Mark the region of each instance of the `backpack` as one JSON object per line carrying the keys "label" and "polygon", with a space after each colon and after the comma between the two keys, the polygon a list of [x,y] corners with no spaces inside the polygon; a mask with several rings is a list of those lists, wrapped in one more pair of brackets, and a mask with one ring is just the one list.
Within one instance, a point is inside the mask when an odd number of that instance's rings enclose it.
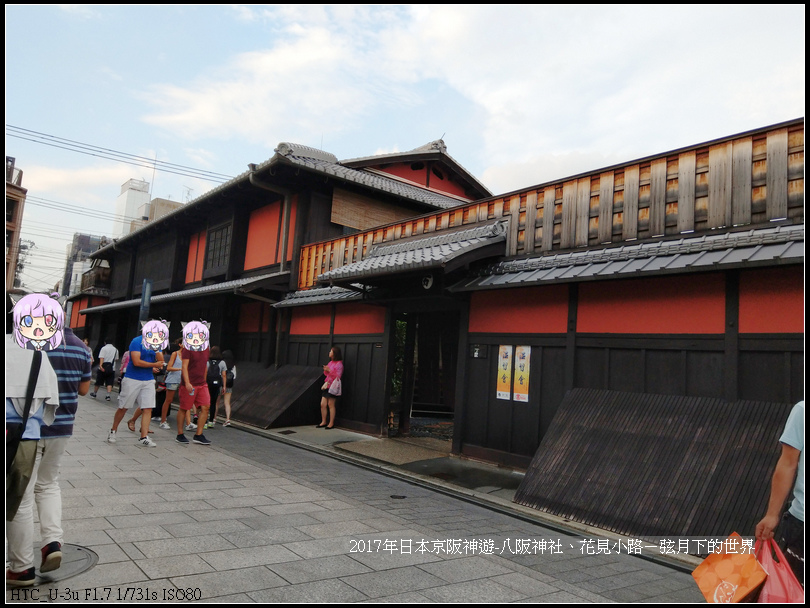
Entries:
{"label": "backpack", "polygon": [[234,377],[233,367],[226,370],[226,388],[231,388],[233,387]]}
{"label": "backpack", "polygon": [[208,384],[219,385],[221,382],[221,372],[219,367],[220,359],[210,359],[208,363],[206,381]]}

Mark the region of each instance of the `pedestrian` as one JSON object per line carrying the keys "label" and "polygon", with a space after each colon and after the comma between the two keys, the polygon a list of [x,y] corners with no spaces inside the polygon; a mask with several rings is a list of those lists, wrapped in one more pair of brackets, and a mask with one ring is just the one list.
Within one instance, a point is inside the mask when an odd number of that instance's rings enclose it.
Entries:
{"label": "pedestrian", "polygon": [[182,359],[178,357],[181,347],[181,340],[177,339],[171,346],[170,351],[171,352],[166,369],[166,375],[164,380],[165,388],[165,396],[161,413],[160,429],[170,429],[167,419],[171,404],[182,380]]}
{"label": "pedestrian", "polygon": [[[766,515],[756,526],[756,540],[766,541],[774,538],[774,532],[781,520],[779,545],[784,551],[787,561],[800,583],[804,586],[804,400],[800,401],[792,409],[780,438],[781,454],[772,476],[770,496]],[[782,514],[785,503],[792,490],[793,498],[788,509]]]}
{"label": "pedestrian", "polygon": [[211,401],[206,380],[207,366],[210,352],[209,347],[209,332],[210,324],[203,321],[198,322],[194,321],[183,325],[183,347],[181,351],[182,363],[182,382],[179,389],[180,403],[180,409],[177,416],[177,442],[186,445],[190,442],[184,435],[184,424],[187,414],[196,404],[199,408],[199,416],[193,442],[202,445],[211,445],[203,433]]}
{"label": "pedestrian", "polygon": [[315,428],[321,428],[330,429],[334,428],[336,417],[336,405],[337,399],[342,393],[342,383],[341,379],[344,367],[342,361],[342,353],[340,347],[334,346],[329,353],[330,360],[328,364],[323,366],[325,381],[322,387],[321,408],[322,419],[320,424]]}
{"label": "pedestrian", "polygon": [[[61,462],[69,439],[72,435],[79,395],[86,395],[90,389],[92,356],[70,328],[64,328],[62,342],[58,347],[47,352],[48,362],[56,373],[59,396],[59,406],[56,410],[53,423],[41,428],[41,439],[37,446],[37,455],[34,472],[31,481],[33,494],[26,494],[20,507],[26,520],[26,526],[20,526],[18,521],[7,523],[8,544],[22,547],[25,554],[24,560],[33,575],[33,547],[34,541],[33,518],[33,502],[36,502],[40,528],[41,554],[40,573],[47,573],[61,567],[63,538],[61,489],[58,482]],[[15,376],[10,375],[7,356],[7,379]],[[9,558],[13,565],[12,554],[9,549]],[[28,525],[28,513],[30,513],[30,525]]]}
{"label": "pedestrian", "polygon": [[[32,349],[20,350],[13,337],[8,334],[5,345],[6,385],[6,429],[7,436],[6,501],[7,570],[6,581],[8,586],[15,587],[32,586],[35,581],[33,538],[33,496],[36,474],[36,462],[42,426],[55,420],[55,411],[59,401],[59,391],[56,374],[45,355]],[[33,381],[30,404],[27,418],[25,412],[29,380]],[[31,369],[36,355],[39,359],[38,370]],[[16,449],[12,447],[13,454],[8,453],[9,447],[16,443]]]}
{"label": "pedestrian", "polygon": [[226,366],[218,346],[212,346],[210,349],[210,357],[208,363],[206,374],[206,381],[208,388],[210,397],[209,412],[209,419],[205,424],[205,428],[213,428],[215,425],[215,421],[217,413],[217,407],[221,391],[225,384],[226,374]]}
{"label": "pedestrian", "polygon": [[223,398],[226,415],[226,419],[222,426],[230,426],[231,422],[231,402],[233,386],[236,378],[236,373],[235,359],[231,350],[225,350],[222,354],[226,367],[226,373],[225,384],[223,388]]}
{"label": "pedestrian", "polygon": [[111,395],[116,376],[115,367],[115,363],[119,357],[119,353],[116,347],[111,343],[105,340],[104,345],[99,353],[99,368],[94,389],[90,396],[94,398],[96,397],[100,386],[106,386],[107,392],[106,401],[111,401]]}
{"label": "pedestrian", "polygon": [[95,360],[92,353],[92,350],[89,344],[89,339],[85,337],[82,341],[88,351],[90,355],[91,363],[91,371],[92,373],[92,369],[95,364]]}
{"label": "pedestrian", "polygon": [[[130,359],[126,371],[126,375],[122,381],[118,407],[114,416],[113,424],[106,441],[116,444],[118,427],[129,408],[136,404],[143,410],[152,410],[155,406],[155,388],[154,373],[163,369],[164,365],[162,350],[168,343],[168,322],[152,320],[143,324],[142,332],[132,340],[129,346]],[[145,447],[153,447],[157,445],[148,437],[151,415],[142,415],[141,420],[141,430],[138,445]]]}

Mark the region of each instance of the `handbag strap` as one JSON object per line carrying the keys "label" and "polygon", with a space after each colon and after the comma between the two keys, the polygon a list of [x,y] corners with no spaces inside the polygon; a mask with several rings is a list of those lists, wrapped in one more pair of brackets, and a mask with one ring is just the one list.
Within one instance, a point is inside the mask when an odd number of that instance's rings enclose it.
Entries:
{"label": "handbag strap", "polygon": [[33,399],[34,392],[37,382],[41,365],[42,357],[41,351],[37,350],[33,353],[33,359],[31,364],[25,400],[25,404],[22,422],[23,434],[25,431]]}

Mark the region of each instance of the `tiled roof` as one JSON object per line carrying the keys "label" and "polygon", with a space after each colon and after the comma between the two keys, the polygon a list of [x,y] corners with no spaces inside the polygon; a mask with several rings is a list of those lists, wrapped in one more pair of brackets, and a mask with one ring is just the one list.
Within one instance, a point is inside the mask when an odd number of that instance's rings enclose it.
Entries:
{"label": "tiled roof", "polygon": [[569,281],[627,277],[638,274],[656,274],[679,273],[733,267],[745,267],[804,262],[804,225],[787,225],[736,232],[706,235],[590,250],[511,260],[493,264],[483,269],[478,277],[468,278],[451,287],[450,291],[469,291],[482,289]]}
{"label": "tiled roof", "polygon": [[473,227],[453,232],[433,234],[408,240],[403,240],[375,246],[363,260],[333,270],[320,275],[317,280],[322,283],[333,281],[384,275],[413,270],[440,267],[461,256],[485,246],[506,241],[506,221],[499,220],[486,224],[480,224]]}
{"label": "tiled roof", "polygon": [[[326,287],[297,291],[286,296],[284,300],[273,305],[276,308],[281,308],[316,304],[339,301],[343,302],[362,299],[363,295],[361,292],[340,287]],[[358,290],[362,287],[357,285]]]}
{"label": "tiled roof", "polygon": [[449,209],[470,201],[463,200],[414,186],[373,172],[349,168],[338,163],[335,157],[314,149],[292,144],[280,144],[277,150],[279,156],[291,164],[332,177],[405,198],[440,209]]}
{"label": "tiled roof", "polygon": [[[257,174],[277,163],[282,162],[401,197],[439,209],[449,209],[470,202],[407,184],[393,178],[389,178],[372,172],[342,166],[334,155],[314,148],[293,143],[281,142],[276,149],[276,155],[254,167]],[[119,239],[114,243],[101,248],[90,257],[96,257],[99,252],[105,252],[141,233],[154,228],[161,223],[187,212],[193,207],[241,182],[247,181],[252,171],[248,170],[224,183],[220,184],[191,201],[177,208],[160,218]]]}
{"label": "tiled roof", "polygon": [[[259,284],[269,279],[284,277],[289,277],[289,272],[277,273],[279,272],[242,278],[220,283],[165,294],[155,295],[150,298],[150,304],[158,303],[198,297],[224,292],[245,293],[261,286]],[[138,298],[82,309],[81,314],[97,313],[126,308],[139,306],[141,300]]]}

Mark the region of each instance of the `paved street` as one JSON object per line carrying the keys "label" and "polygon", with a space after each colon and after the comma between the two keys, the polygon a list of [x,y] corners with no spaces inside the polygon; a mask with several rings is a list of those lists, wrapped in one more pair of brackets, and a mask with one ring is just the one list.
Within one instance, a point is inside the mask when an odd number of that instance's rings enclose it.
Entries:
{"label": "paved street", "polygon": [[[565,536],[525,520],[479,506],[435,490],[235,428],[218,428],[205,432],[213,446],[175,444],[173,431],[155,430],[156,449],[139,447],[123,423],[115,446],[104,442],[113,416],[112,404],[80,397],[80,414],[62,474],[66,542],[88,548],[99,558],[95,566],[76,576],[39,585],[37,599],[78,600],[167,600],[190,597],[219,602],[569,602],[644,601],[699,602],[703,599],[689,574],[625,554],[582,555],[582,537]],[[6,590],[6,601],[27,599]]]}

